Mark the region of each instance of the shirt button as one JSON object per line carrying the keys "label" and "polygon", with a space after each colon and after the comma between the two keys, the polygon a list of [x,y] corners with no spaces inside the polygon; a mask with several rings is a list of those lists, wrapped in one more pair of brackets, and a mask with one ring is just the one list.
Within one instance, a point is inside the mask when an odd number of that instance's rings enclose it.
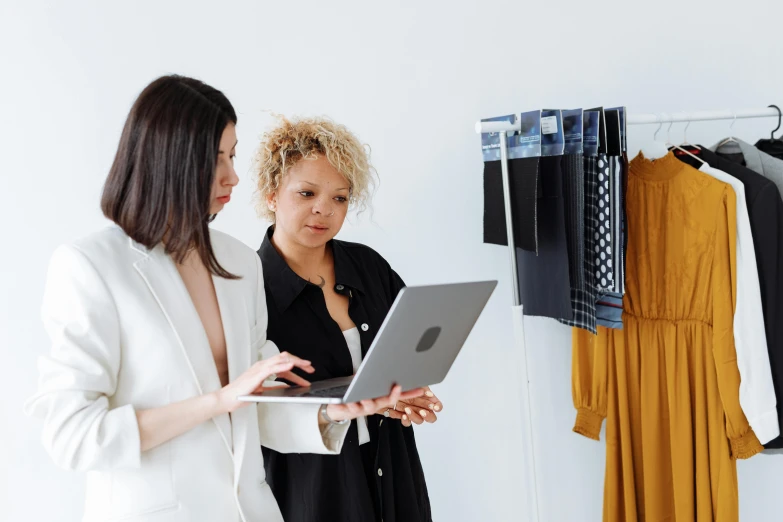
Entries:
{"label": "shirt button", "polygon": [[336,288],[337,291],[342,291],[344,290],[344,286],[342,285],[337,285]]}
{"label": "shirt button", "polygon": [[382,477],[383,475],[382,469],[380,467],[378,470],[378,476]]}
{"label": "shirt button", "polygon": [[369,325],[367,323],[363,323],[361,326],[362,331],[366,331],[365,332],[369,330]]}

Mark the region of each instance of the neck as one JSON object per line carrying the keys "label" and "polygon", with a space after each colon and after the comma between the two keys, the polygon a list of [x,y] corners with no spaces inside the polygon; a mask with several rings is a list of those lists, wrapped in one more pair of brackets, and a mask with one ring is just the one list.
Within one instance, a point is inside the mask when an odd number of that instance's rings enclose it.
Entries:
{"label": "neck", "polygon": [[271,239],[271,243],[289,266],[293,270],[301,276],[321,267],[328,261],[329,252],[325,244],[318,247],[306,247],[297,243],[283,233],[282,230],[275,230]]}

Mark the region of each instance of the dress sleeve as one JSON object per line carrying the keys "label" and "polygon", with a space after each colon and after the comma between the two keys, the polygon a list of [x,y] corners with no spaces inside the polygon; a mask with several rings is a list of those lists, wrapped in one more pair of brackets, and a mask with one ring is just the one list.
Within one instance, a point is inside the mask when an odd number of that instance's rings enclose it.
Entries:
{"label": "dress sleeve", "polygon": [[760,452],[763,448],[751,427],[741,407],[739,398],[740,380],[734,338],[734,315],[736,304],[736,198],[734,190],[726,184],[717,219],[712,276],[713,336],[713,353],[720,396],[724,408],[727,434],[730,440],[732,457],[736,459],[746,459]]}
{"label": "dress sleeve", "polygon": [[573,328],[572,339],[572,393],[574,406],[577,410],[576,421],[572,431],[598,441],[603,421],[607,415],[607,347],[608,335],[605,328],[598,327],[598,336],[579,328]]}

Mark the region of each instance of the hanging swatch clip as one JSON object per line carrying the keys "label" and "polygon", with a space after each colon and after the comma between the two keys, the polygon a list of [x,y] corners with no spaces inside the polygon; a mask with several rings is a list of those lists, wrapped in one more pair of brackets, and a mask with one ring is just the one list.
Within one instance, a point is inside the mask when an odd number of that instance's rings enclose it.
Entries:
{"label": "hanging swatch clip", "polygon": [[520,114],[520,131],[514,136],[514,140],[510,141],[509,154],[509,159],[540,157],[542,152],[541,127],[541,111],[536,110],[523,113]]}
{"label": "hanging swatch clip", "polygon": [[585,110],[583,114],[583,152],[585,156],[590,156],[594,157],[598,155],[599,151],[599,112],[596,110]]}
{"label": "hanging swatch clip", "polygon": [[552,156],[563,155],[565,143],[564,137],[562,114],[561,110],[541,110],[541,152],[542,156]]}
{"label": "hanging swatch clip", "polygon": [[566,110],[562,111],[564,139],[564,154],[583,154],[583,109],[575,109],[573,110]]}
{"label": "hanging swatch clip", "polygon": [[617,110],[619,115],[619,119],[621,142],[621,146],[622,152],[627,152],[627,132],[626,111],[626,107],[616,107],[608,110]]}
{"label": "hanging swatch clip", "polygon": [[608,109],[605,111],[606,133],[607,155],[612,156],[621,156],[623,151],[622,145],[621,126],[619,114],[619,110],[615,109]]}
{"label": "hanging swatch clip", "polygon": [[[498,161],[501,159],[500,146],[500,133],[481,133],[483,162]],[[506,121],[512,124],[516,122],[517,115],[513,114],[508,115],[483,119],[480,121]],[[515,141],[516,137],[513,132],[508,134],[507,144],[510,150]]]}

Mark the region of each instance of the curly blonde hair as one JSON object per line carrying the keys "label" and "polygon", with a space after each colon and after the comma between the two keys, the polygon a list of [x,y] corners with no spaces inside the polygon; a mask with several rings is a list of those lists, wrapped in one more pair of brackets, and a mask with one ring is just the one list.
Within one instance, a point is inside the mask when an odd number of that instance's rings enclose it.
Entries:
{"label": "curly blonde hair", "polygon": [[369,146],[361,143],[356,136],[344,126],[322,117],[288,119],[279,115],[277,125],[264,134],[255,156],[253,169],[257,184],[257,199],[256,206],[259,216],[271,222],[275,222],[275,214],[267,207],[267,197],[279,188],[282,177],[299,161],[321,155],[325,156],[332,166],[344,176],[350,185],[350,196],[349,201],[352,209],[358,208],[360,212],[368,207],[377,174],[369,159],[370,151]]}

